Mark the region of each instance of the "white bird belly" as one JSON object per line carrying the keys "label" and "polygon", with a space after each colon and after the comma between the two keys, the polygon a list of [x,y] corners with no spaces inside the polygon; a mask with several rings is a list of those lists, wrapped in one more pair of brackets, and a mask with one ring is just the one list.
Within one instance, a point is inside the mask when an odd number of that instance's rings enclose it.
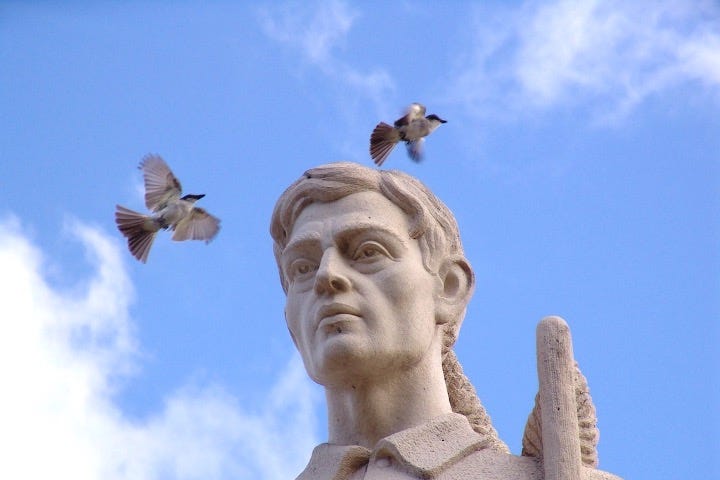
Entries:
{"label": "white bird belly", "polygon": [[166,208],[161,211],[160,216],[164,223],[169,226],[174,225],[187,216],[192,208],[192,204],[181,200],[179,201],[168,204]]}
{"label": "white bird belly", "polygon": [[427,136],[429,133],[429,126],[427,121],[423,118],[414,120],[407,125],[405,131],[404,140],[415,140]]}

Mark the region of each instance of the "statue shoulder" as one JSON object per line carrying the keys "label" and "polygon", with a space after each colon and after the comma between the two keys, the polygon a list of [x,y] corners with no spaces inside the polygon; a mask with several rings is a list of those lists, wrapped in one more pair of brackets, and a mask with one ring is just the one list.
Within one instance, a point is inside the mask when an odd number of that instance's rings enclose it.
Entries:
{"label": "statue shoulder", "polygon": [[[442,480],[473,480],[477,479],[490,480],[543,480],[545,476],[542,464],[537,458],[515,455],[490,449],[484,449],[473,453],[465,457],[460,461],[446,469],[437,479]],[[622,480],[621,477],[590,467],[583,466],[580,470],[580,480]]]}

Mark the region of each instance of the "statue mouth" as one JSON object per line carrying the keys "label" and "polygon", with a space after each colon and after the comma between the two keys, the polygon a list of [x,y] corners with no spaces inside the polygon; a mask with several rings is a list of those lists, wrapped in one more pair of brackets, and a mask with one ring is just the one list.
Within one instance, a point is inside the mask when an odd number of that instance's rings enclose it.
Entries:
{"label": "statue mouth", "polygon": [[360,311],[356,308],[346,304],[338,303],[332,303],[321,307],[318,312],[317,319],[317,329],[329,334],[334,333],[342,333],[347,322],[355,320],[361,316]]}

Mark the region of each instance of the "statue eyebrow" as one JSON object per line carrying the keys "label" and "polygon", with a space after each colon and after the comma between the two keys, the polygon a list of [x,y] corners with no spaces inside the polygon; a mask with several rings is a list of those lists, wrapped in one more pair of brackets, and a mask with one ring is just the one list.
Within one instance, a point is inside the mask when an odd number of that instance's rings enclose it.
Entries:
{"label": "statue eyebrow", "polygon": [[304,246],[312,246],[317,245],[320,241],[320,234],[317,232],[305,232],[292,239],[286,246],[283,250],[283,255],[285,255],[285,252],[292,251]]}
{"label": "statue eyebrow", "polygon": [[382,235],[388,236],[400,244],[403,248],[407,248],[407,240],[401,237],[394,231],[380,224],[369,222],[362,222],[358,223],[354,223],[346,228],[340,228],[334,235],[336,242],[341,243],[343,240],[364,234],[378,232]]}

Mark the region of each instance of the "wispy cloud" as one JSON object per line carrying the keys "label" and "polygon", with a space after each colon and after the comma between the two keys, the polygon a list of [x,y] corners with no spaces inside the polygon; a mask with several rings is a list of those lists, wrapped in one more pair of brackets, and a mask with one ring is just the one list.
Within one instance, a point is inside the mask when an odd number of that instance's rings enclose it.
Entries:
{"label": "wispy cloud", "polygon": [[263,25],[267,34],[272,38],[282,43],[296,48],[313,64],[322,65],[332,60],[332,51],[343,42],[358,14],[342,2],[330,1],[316,4],[300,3],[286,3],[278,6],[273,10],[265,10],[262,15]]}
{"label": "wispy cloud", "polygon": [[260,17],[263,30],[272,39],[297,52],[304,61],[321,71],[324,75],[354,90],[373,103],[378,110],[384,110],[387,96],[396,88],[393,79],[384,69],[378,68],[368,71],[362,71],[339,58],[336,51],[344,49],[348,35],[359,14],[344,2],[337,0],[330,1],[286,3],[262,10]]}
{"label": "wispy cloud", "polygon": [[471,51],[458,60],[459,67],[454,73],[453,100],[467,105],[474,111],[496,114],[504,110],[511,115],[529,109],[540,111],[565,106],[589,106],[596,117],[606,119],[622,117],[647,98],[674,87],[690,84],[705,88],[717,97],[720,91],[720,7],[714,2],[681,0],[632,2],[585,0],[559,0],[552,2],[529,2],[517,8],[484,7],[478,11],[473,26]]}
{"label": "wispy cloud", "polygon": [[49,262],[29,239],[16,218],[0,219],[0,301],[4,318],[0,340],[0,373],[4,386],[0,412],[1,478],[37,479],[52,477],[83,479],[201,479],[245,478],[288,479],[301,470],[316,439],[312,438],[315,422],[315,394],[298,358],[293,358],[268,396],[267,406],[260,412],[249,413],[220,385],[187,386],[168,393],[165,407],[141,422],[128,420],[114,399],[116,380],[128,377],[137,366],[139,349],[127,309],[135,293],[121,261],[121,247],[99,230],[73,220],[68,226],[85,248],[94,273],[78,285],[51,286],[45,275]]}

